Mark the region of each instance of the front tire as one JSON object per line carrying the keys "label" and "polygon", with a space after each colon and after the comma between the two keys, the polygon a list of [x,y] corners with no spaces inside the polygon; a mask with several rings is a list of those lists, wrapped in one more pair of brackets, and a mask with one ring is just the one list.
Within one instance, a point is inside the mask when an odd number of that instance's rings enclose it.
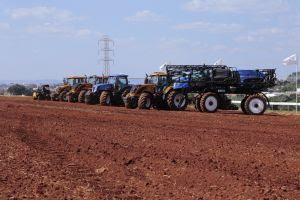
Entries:
{"label": "front tire", "polygon": [[70,92],[69,92],[66,94],[67,102],[71,103],[75,103],[74,96],[74,94]]}
{"label": "front tire", "polygon": [[103,106],[109,106],[111,105],[111,101],[112,97],[111,93],[107,91],[103,91],[100,96],[100,105]]}
{"label": "front tire", "polygon": [[60,93],[58,97],[59,101],[64,102],[68,101],[67,100],[67,93],[68,92],[64,91]]}
{"label": "front tire", "polygon": [[152,95],[151,95],[148,93],[142,93],[140,97],[139,96],[138,104],[138,108],[141,109],[148,109],[148,110],[152,107],[153,101]]}
{"label": "front tire", "polygon": [[127,95],[125,102],[125,107],[128,109],[136,109],[138,107],[137,98],[132,98]]}
{"label": "front tire", "polygon": [[78,97],[78,102],[80,103],[84,103],[85,101],[85,95],[87,91],[86,90],[82,90],[79,94]]}
{"label": "front tire", "polygon": [[38,101],[44,100],[43,96],[40,94],[37,95],[37,100],[40,100]]}
{"label": "front tire", "polygon": [[202,96],[202,97],[200,101],[200,106],[202,111],[204,112],[213,113],[217,111],[219,106],[219,99],[217,95],[217,94],[210,92],[206,93]]}
{"label": "front tire", "polygon": [[186,95],[183,94],[183,93],[175,91],[171,91],[173,92],[170,92],[167,99],[168,105],[172,111],[173,110],[180,111],[185,110],[188,104],[188,101]]}
{"label": "front tire", "polygon": [[56,93],[52,94],[50,96],[51,101],[58,101],[58,94]]}
{"label": "front tire", "polygon": [[267,107],[266,99],[262,96],[258,94],[254,95],[252,95],[247,98],[245,102],[245,110],[247,114],[252,115],[262,115],[266,111]]}

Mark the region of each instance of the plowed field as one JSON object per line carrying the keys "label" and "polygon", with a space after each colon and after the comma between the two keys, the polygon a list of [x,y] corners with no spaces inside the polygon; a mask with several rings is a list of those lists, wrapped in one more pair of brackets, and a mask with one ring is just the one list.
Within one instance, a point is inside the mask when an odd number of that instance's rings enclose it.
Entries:
{"label": "plowed field", "polygon": [[30,98],[0,97],[0,199],[140,199],[264,199],[300,199],[300,116],[275,114],[269,113],[263,116],[247,116],[239,112],[220,112],[213,114],[198,113],[193,111],[178,112],[129,110],[121,107],[104,107],[56,102],[42,102],[34,101]]}

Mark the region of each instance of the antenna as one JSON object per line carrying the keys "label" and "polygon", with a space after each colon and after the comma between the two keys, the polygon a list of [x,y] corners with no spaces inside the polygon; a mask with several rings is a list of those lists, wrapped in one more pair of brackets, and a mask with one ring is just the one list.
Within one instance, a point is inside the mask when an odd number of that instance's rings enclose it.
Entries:
{"label": "antenna", "polygon": [[114,63],[114,59],[111,57],[114,56],[114,41],[111,39],[106,35],[104,35],[98,42],[98,55],[100,58],[99,62],[98,63],[100,66],[103,62],[104,67],[103,74],[105,76],[109,76],[111,63]]}

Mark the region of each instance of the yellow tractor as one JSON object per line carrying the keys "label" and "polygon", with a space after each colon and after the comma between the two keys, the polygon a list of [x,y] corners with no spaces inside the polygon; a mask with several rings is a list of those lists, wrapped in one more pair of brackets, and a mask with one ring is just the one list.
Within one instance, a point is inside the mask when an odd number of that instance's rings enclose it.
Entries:
{"label": "yellow tractor", "polygon": [[51,100],[54,101],[65,101],[65,103],[68,99],[67,98],[67,94],[74,86],[79,84],[86,83],[87,81],[87,77],[85,76],[71,76],[63,79],[63,85],[59,86],[55,89],[55,92],[51,94]]}
{"label": "yellow tractor", "polygon": [[140,109],[149,109],[153,107],[157,109],[168,109],[168,105],[166,99],[168,94],[172,89],[172,84],[168,84],[167,74],[164,72],[155,72],[145,78],[144,84],[140,85],[136,85],[132,87],[131,91],[126,96],[124,100],[125,106],[125,107],[130,109],[134,109],[138,107]]}

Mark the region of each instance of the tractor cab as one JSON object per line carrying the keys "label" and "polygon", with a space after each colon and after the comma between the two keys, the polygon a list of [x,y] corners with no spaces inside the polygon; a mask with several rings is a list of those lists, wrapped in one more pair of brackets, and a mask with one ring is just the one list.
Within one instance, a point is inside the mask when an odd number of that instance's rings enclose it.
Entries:
{"label": "tractor cab", "polygon": [[163,90],[168,84],[167,78],[167,74],[164,72],[155,72],[153,73],[149,76],[147,75],[144,82],[145,84],[152,85],[156,87],[156,91],[159,92]]}
{"label": "tractor cab", "polygon": [[100,83],[93,86],[93,92],[95,93],[99,91],[119,91],[127,87],[128,85],[128,75],[124,75],[123,74],[119,75],[112,75],[108,76],[106,81],[103,81],[103,83]]}
{"label": "tractor cab", "polygon": [[126,75],[117,75],[113,76],[109,76],[107,82],[107,84],[110,84],[115,86],[115,90],[119,90],[125,88],[128,84],[128,76]]}
{"label": "tractor cab", "polygon": [[64,78],[63,83],[65,84],[63,85],[75,86],[79,84],[86,83],[87,81],[87,77],[85,76],[69,76],[71,77]]}
{"label": "tractor cab", "polygon": [[41,85],[36,88],[33,89],[33,99],[35,100],[39,99],[37,100],[50,100],[50,88],[48,84],[44,85]]}
{"label": "tractor cab", "polygon": [[102,82],[94,85],[93,84],[92,91],[87,92],[85,96],[85,102],[88,104],[92,104],[98,102],[99,102],[101,106],[116,105],[120,105],[124,104],[123,100],[122,98],[130,91],[131,87],[128,83],[128,75],[121,74],[119,75],[111,75],[107,77],[103,77]]}
{"label": "tractor cab", "polygon": [[107,81],[107,77],[103,76],[92,75],[94,76],[89,76],[87,80],[88,83],[92,85],[100,84],[108,82]]}

